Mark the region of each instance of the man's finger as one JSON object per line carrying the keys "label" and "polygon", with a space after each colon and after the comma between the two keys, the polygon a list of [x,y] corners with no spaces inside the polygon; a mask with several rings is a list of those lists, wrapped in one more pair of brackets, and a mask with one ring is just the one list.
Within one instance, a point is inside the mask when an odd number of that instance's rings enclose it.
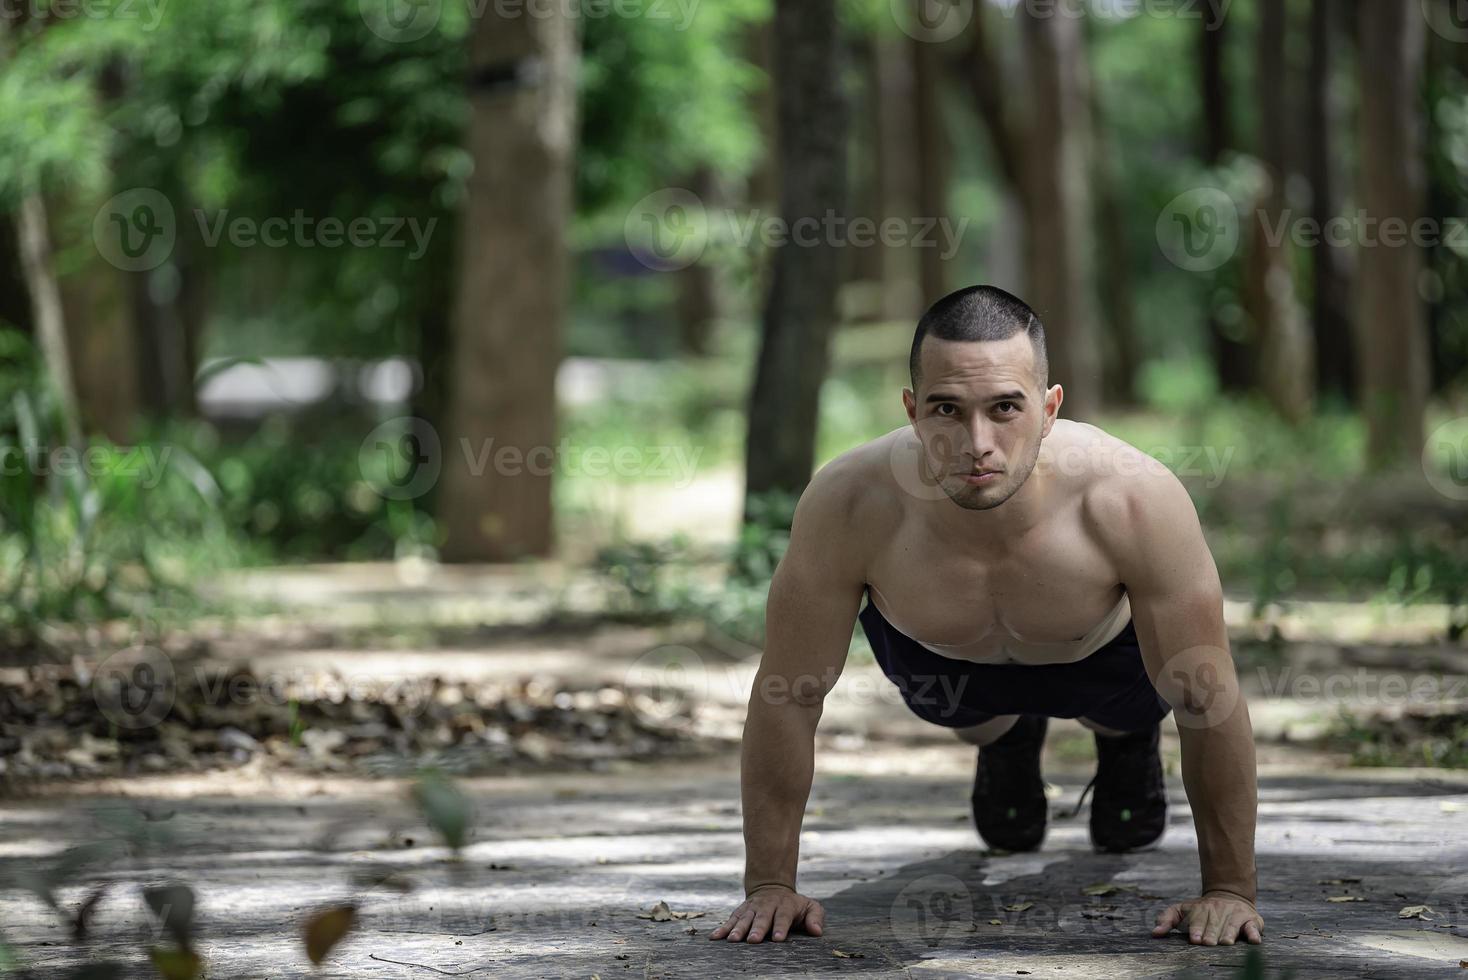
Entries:
{"label": "man's finger", "polygon": [[785,940],[798,909],[788,903],[782,902],[776,910],[773,919],[773,930],[771,936],[772,941],[781,942]]}
{"label": "man's finger", "polygon": [[1213,946],[1219,943],[1221,935],[1229,917],[1229,908],[1210,905],[1207,922],[1205,927],[1203,940],[1205,945]]}
{"label": "man's finger", "polygon": [[1201,903],[1190,906],[1187,912],[1187,930],[1190,943],[1197,944],[1202,944],[1207,923],[1208,913],[1208,905]]}
{"label": "man's finger", "polygon": [[1245,924],[1245,935],[1248,942],[1252,944],[1260,944],[1263,940],[1261,925],[1263,921],[1256,916],[1255,921],[1250,921]]}
{"label": "man's finger", "polygon": [[1233,945],[1253,913],[1241,910],[1229,914],[1218,936],[1218,944],[1223,945]]}
{"label": "man's finger", "polygon": [[1183,920],[1183,914],[1181,906],[1176,904],[1169,907],[1157,915],[1153,935],[1161,936],[1166,934]]}
{"label": "man's finger", "polygon": [[735,925],[728,935],[728,941],[737,942],[743,939],[746,931],[755,914],[753,906],[745,905],[740,911]]}
{"label": "man's finger", "polygon": [[750,928],[747,939],[747,943],[757,943],[762,942],[769,930],[773,911],[767,907],[761,907],[756,910],[753,923]]}
{"label": "man's finger", "polygon": [[745,907],[743,903],[734,910],[722,925],[718,926],[710,935],[709,939],[716,940],[722,938],[732,929]]}
{"label": "man's finger", "polygon": [[812,936],[821,936],[824,928],[824,908],[819,902],[812,900],[805,912],[803,919],[804,928]]}

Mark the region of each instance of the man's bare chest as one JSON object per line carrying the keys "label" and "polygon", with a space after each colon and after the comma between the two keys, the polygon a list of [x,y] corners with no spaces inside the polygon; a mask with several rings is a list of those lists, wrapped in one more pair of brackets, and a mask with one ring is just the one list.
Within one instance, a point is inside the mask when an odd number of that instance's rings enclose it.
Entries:
{"label": "man's bare chest", "polygon": [[867,570],[868,598],[895,628],[940,654],[957,659],[993,663],[1061,663],[1081,659],[1122,629],[1130,617],[1124,590],[1108,560],[1085,540],[1063,535],[1039,536],[1022,548],[1000,555],[969,554],[930,539],[912,535],[883,549]]}

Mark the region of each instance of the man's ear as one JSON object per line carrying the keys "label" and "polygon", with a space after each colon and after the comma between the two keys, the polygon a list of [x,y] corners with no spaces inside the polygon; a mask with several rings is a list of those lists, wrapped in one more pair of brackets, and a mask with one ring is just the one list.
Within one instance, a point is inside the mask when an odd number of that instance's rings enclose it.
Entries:
{"label": "man's ear", "polygon": [[1049,435],[1058,416],[1059,409],[1063,401],[1064,395],[1062,385],[1056,384],[1047,391],[1044,404],[1045,418],[1042,429],[1042,439]]}
{"label": "man's ear", "polygon": [[915,423],[916,405],[915,393],[912,389],[904,387],[902,391],[902,399],[905,411],[910,422]]}

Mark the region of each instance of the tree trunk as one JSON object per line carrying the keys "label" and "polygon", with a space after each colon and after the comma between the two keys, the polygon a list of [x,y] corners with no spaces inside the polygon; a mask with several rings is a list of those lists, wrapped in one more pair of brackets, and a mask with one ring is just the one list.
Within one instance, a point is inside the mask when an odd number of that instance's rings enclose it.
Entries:
{"label": "tree trunk", "polygon": [[846,207],[846,147],[848,115],[841,86],[840,31],[834,0],[776,0],[775,37],[782,217],[793,232],[813,221],[817,230],[810,245],[793,240],[775,250],[771,285],[764,314],[762,340],[750,402],[746,457],[745,518],[750,519],[752,497],[773,491],[796,495],[808,484],[814,462],[820,389],[827,369],[829,337],[835,323],[840,270],[840,252],[822,231],[826,214],[844,215]]}
{"label": "tree trunk", "polygon": [[[1322,227],[1338,214],[1339,204],[1335,166],[1335,125],[1338,113],[1331,91],[1336,25],[1334,21],[1336,0],[1312,0],[1310,15],[1310,60],[1307,110],[1306,147],[1308,176],[1312,191],[1311,216],[1316,227]],[[1320,390],[1352,402],[1354,398],[1354,355],[1349,308],[1350,287],[1345,249],[1322,243],[1312,250],[1312,311],[1317,360],[1317,383]]]}
{"label": "tree trunk", "polygon": [[70,351],[60,290],[56,278],[46,208],[39,193],[33,192],[23,196],[18,217],[20,256],[33,309],[32,316],[37,342],[55,392],[62,417],[64,437],[69,445],[80,448],[81,436],[76,391],[72,375]]}
{"label": "tree trunk", "polygon": [[[918,144],[914,113],[915,83],[912,47],[905,40],[883,34],[875,39],[877,102],[877,170],[880,189],[880,213],[873,218],[898,217],[906,221],[923,214],[917,203],[921,185],[914,149]],[[919,276],[919,253],[934,249],[918,248],[910,244],[889,248],[879,242],[872,247],[882,258],[882,316],[889,321],[915,321],[924,309]],[[946,218],[946,209],[936,216]]]}
{"label": "tree trunk", "polygon": [[1024,127],[1025,195],[1029,224],[1026,240],[1028,300],[1046,327],[1052,382],[1065,386],[1067,417],[1083,421],[1092,418],[1100,405],[1102,392],[1101,361],[1096,335],[1092,221],[1089,164],[1087,157],[1089,107],[1085,89],[1084,43],[1078,18],[1025,12],[1020,17],[1033,103],[1029,108],[1030,124]]}
{"label": "tree trunk", "polygon": [[764,82],[754,88],[751,94],[751,112],[761,137],[762,151],[749,176],[746,193],[747,203],[756,208],[774,207],[778,202],[779,182],[776,167],[779,152],[774,70],[774,41],[773,18],[749,24],[746,46],[749,62],[765,75]]}
{"label": "tree trunk", "polygon": [[18,215],[0,213],[0,324],[27,334],[33,334],[32,308],[20,251],[20,233],[16,221]]}
{"label": "tree trunk", "polygon": [[1288,35],[1287,0],[1262,0],[1259,34],[1260,155],[1266,175],[1266,185],[1251,212],[1249,253],[1245,265],[1244,305],[1253,322],[1259,342],[1259,385],[1266,398],[1283,417],[1295,425],[1305,422],[1314,406],[1314,345],[1296,295],[1293,266],[1293,246],[1288,235],[1279,238],[1270,231],[1284,226],[1291,216],[1286,195],[1286,180],[1289,170],[1286,43]]}
{"label": "tree trunk", "polygon": [[52,203],[49,212],[56,217],[56,227],[69,230],[61,240],[86,241],[85,261],[57,278],[71,355],[72,376],[84,431],[99,432],[114,443],[124,444],[133,440],[142,405],[137,328],[135,324],[131,278],[145,273],[119,271],[100,255],[88,241],[94,208],[70,200],[64,204]]}
{"label": "tree trunk", "polygon": [[[919,40],[910,40],[913,65],[913,91],[915,100],[912,113],[915,131],[916,166],[918,171],[917,205],[919,217],[942,219],[948,218],[948,197],[950,177],[950,151],[948,135],[942,112],[942,64],[935,44]],[[939,248],[922,248],[918,251],[920,298],[921,305],[925,308],[951,291],[946,263]]]}
{"label": "tree trunk", "polygon": [[[698,260],[676,272],[676,313],[679,329],[679,349],[682,354],[698,357],[707,356],[711,351],[712,331],[722,309],[719,268],[712,256],[706,254]],[[691,177],[688,187],[705,205],[712,214],[723,207],[723,198],[717,177],[710,167],[699,168]]]}
{"label": "tree trunk", "polygon": [[[1200,77],[1203,113],[1202,144],[1204,165],[1216,167],[1233,147],[1233,132],[1230,120],[1230,104],[1224,61],[1226,46],[1226,0],[1206,0],[1205,16],[1200,19]],[[1239,328],[1227,328],[1213,310],[1210,297],[1207,326],[1212,358],[1221,388],[1227,391],[1240,392],[1251,389],[1253,382],[1249,337]]]}
{"label": "tree trunk", "polygon": [[[135,272],[128,277],[138,370],[140,409],[155,417],[189,418],[195,415],[197,406],[194,379],[198,369],[197,351],[209,303],[204,258],[194,249],[189,236],[178,236],[168,264],[155,272]],[[156,295],[164,272],[171,269],[173,290],[170,295]]]}
{"label": "tree trunk", "polygon": [[1093,78],[1088,85],[1092,140],[1093,180],[1097,196],[1096,220],[1099,240],[1098,256],[1100,269],[1097,282],[1101,311],[1106,324],[1105,335],[1110,341],[1104,364],[1106,401],[1127,405],[1134,404],[1134,384],[1139,372],[1141,359],[1135,332],[1135,314],[1132,269],[1127,247],[1126,220],[1115,169],[1114,156],[1105,110]]}
{"label": "tree trunk", "polygon": [[453,332],[449,426],[442,447],[441,514],[446,534],[441,555],[450,561],[501,561],[548,554],[553,547],[551,454],[556,450],[556,381],[568,278],[566,228],[571,212],[571,157],[574,138],[576,45],[574,21],[560,14],[542,17],[490,10],[475,21],[471,40],[469,149],[474,162],[463,220]]}
{"label": "tree trunk", "polygon": [[[1424,415],[1429,385],[1428,341],[1419,282],[1423,259],[1419,249],[1408,242],[1361,248],[1358,269],[1358,368],[1362,406],[1368,425],[1367,461],[1374,469],[1416,461],[1422,452]],[[1416,4],[1364,2],[1358,5],[1359,28],[1361,203],[1367,222],[1405,222],[1408,228],[1423,215],[1425,187],[1419,94],[1424,48],[1424,23]]]}

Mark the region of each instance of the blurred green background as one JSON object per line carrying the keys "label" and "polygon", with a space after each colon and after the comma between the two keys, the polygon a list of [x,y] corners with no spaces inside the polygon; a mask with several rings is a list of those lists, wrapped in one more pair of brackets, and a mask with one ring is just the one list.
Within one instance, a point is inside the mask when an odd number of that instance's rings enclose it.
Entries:
{"label": "blurred green background", "polygon": [[[763,582],[781,552],[791,503],[815,465],[904,423],[899,397],[914,320],[942,291],[984,281],[1014,289],[1041,309],[1070,408],[1178,468],[1198,502],[1230,594],[1263,604],[1298,595],[1448,604],[1454,642],[1468,622],[1467,244],[1452,233],[1468,202],[1468,49],[1450,6],[1304,0],[1064,4],[843,0],[827,16],[778,12],[769,0],[627,4],[171,0],[81,3],[31,1],[0,20],[0,570],[7,643],[29,648],[49,624],[194,609],[195,585],[226,569],[291,562],[557,560],[601,570],[634,612],[715,615],[730,631],[758,638]],[[902,219],[901,244],[768,247],[737,232],[827,202],[874,221]],[[561,446],[553,476],[458,473],[453,446],[488,437],[510,446]],[[1399,247],[1375,242],[1366,215],[1428,221],[1438,233]],[[746,470],[770,425],[809,433],[814,450],[779,450],[760,476]],[[1260,232],[1346,220],[1342,245]],[[691,591],[684,572],[731,569],[720,590]],[[952,231],[953,255],[914,240],[918,226]],[[428,455],[444,474],[404,490]],[[1195,247],[1222,224],[1237,248]],[[624,448],[626,466],[594,462]]]}

